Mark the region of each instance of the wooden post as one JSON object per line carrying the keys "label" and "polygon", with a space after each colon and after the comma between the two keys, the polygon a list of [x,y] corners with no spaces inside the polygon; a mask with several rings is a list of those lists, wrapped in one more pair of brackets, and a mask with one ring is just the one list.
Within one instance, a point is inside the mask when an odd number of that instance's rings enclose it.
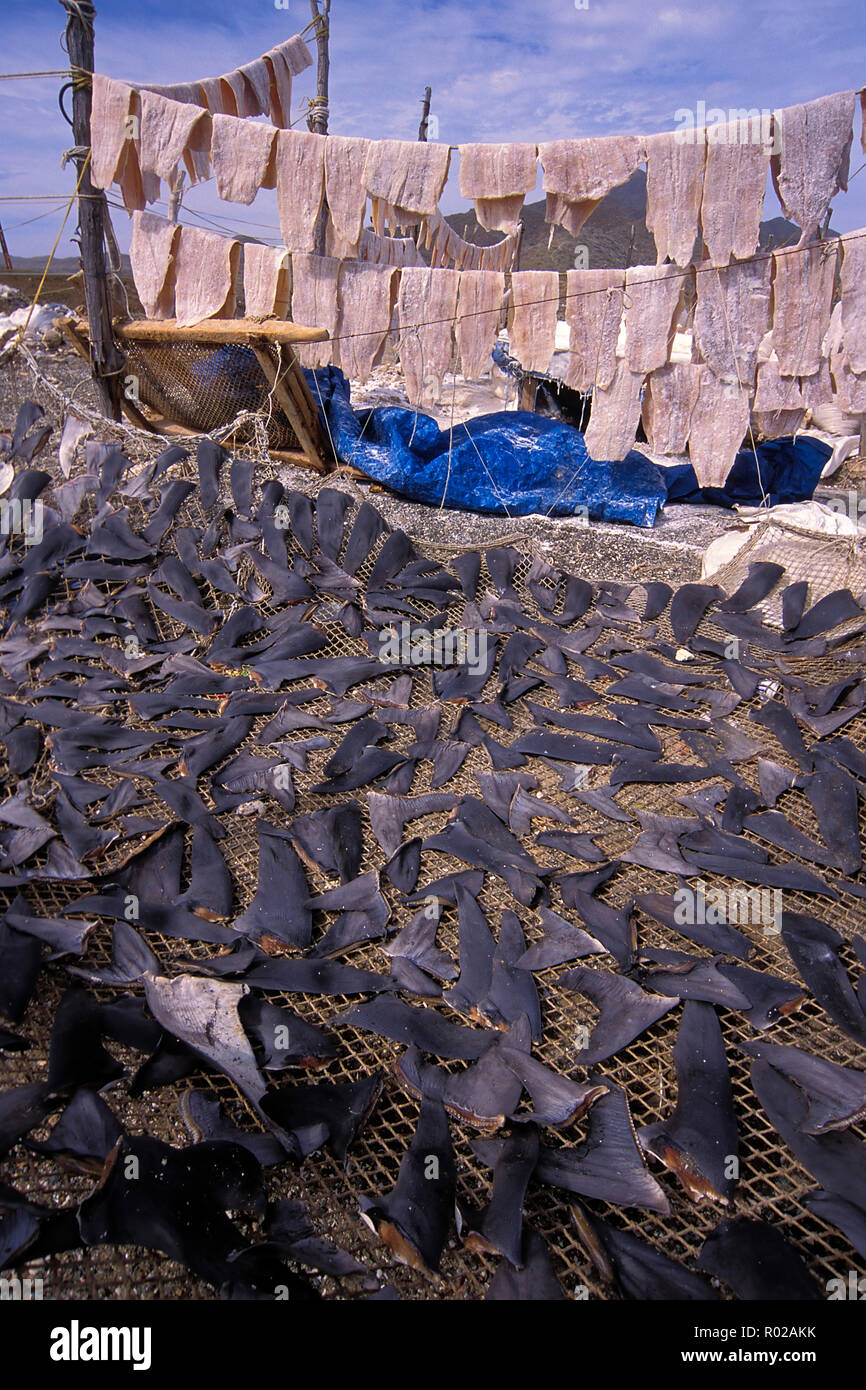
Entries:
{"label": "wooden post", "polygon": [[170,185],[168,205],[168,220],[173,223],[177,223],[183,192],[183,188],[186,176],[184,170],[178,170],[174,183]]}
{"label": "wooden post", "polygon": [[310,0],[312,19],[315,25],[315,34],[318,54],[316,103],[308,119],[308,127],[310,131],[324,135],[328,133],[329,63],[329,26],[330,0]]}
{"label": "wooden post", "polygon": [[0,227],[0,248],[3,254],[5,268],[11,272],[13,269],[13,264],[9,252],[1,224]]}
{"label": "wooden post", "polygon": [[[317,90],[316,99],[307,121],[308,129],[313,133],[327,135],[329,114],[329,28],[330,0],[310,0],[312,18],[314,23],[318,57],[317,66]],[[326,255],[328,214],[327,197],[322,204],[316,226],[314,239],[315,253],[322,256]]]}
{"label": "wooden post", "polygon": [[112,329],[110,297],[105,263],[104,226],[107,210],[104,192],[93,187],[89,167],[83,168],[91,147],[91,114],[92,92],[90,77],[93,71],[95,7],[90,0],[59,0],[67,12],[66,45],[70,63],[76,79],[73,91],[73,130],[77,153],[75,157],[79,178],[78,230],[91,348],[91,368],[103,413],[115,421],[121,418],[120,404],[124,361],[115,341]]}
{"label": "wooden post", "polygon": [[[422,114],[418,136],[419,142],[427,142],[428,136],[428,124],[432,93],[432,89],[429,85],[425,88],[425,92],[422,102]],[[420,222],[410,234],[416,245],[420,245],[422,238],[425,233],[425,224]]]}
{"label": "wooden post", "polygon": [[430,111],[432,92],[432,88],[428,85],[425,89],[425,94],[422,103],[422,116],[419,128],[419,133],[418,137],[419,141],[426,142],[428,138],[427,128]]}

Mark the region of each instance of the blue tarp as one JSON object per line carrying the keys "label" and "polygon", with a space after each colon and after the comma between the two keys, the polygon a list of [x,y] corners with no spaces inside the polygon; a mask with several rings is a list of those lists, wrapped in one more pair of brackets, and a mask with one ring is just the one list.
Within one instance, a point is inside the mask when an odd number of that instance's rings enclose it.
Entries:
{"label": "blue tarp", "polygon": [[333,366],[305,374],[314,399],[319,402],[338,457],[407,498],[427,504],[502,515],[548,514],[554,516],[584,515],[592,519],[652,526],[665,502],[705,502],[730,507],[737,503],[759,504],[765,499],[771,505],[810,499],[831,450],[813,439],[782,439],[756,446],[762,488],[758,482],[755,454],[750,447],[739,452],[724,489],[700,489],[691,465],[656,466],[636,448],[622,462],[598,462],[589,458],[582,433],[570,425],[529,412],[501,412],[482,416],[443,431],[432,417],[405,408],[385,407],[353,411],[346,377]]}

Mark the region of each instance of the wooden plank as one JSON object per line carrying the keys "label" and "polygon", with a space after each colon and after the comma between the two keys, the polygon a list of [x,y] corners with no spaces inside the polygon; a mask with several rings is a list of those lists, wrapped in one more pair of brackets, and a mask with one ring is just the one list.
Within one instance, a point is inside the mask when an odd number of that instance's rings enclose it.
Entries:
{"label": "wooden plank", "polygon": [[116,332],[122,340],[149,342],[184,342],[213,344],[249,342],[252,338],[285,344],[319,342],[328,340],[328,330],[305,326],[282,320],[259,320],[245,318],[241,319],[212,319],[190,326],[177,324],[175,320],[136,320],[116,324]]}
{"label": "wooden plank", "polygon": [[249,343],[269,384],[272,395],[289,421],[297,436],[311,468],[320,473],[330,472],[330,466],[324,457],[320,439],[310,429],[291,392],[287,389],[286,380],[296,363],[294,358],[287,371],[275,372],[273,362],[264,344],[253,341]]}

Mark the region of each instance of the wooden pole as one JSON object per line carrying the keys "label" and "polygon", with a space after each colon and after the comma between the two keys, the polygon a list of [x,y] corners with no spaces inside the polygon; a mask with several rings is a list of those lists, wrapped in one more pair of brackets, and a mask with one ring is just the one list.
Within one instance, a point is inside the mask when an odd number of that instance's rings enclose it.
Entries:
{"label": "wooden pole", "polygon": [[103,413],[113,420],[119,420],[124,361],[115,341],[112,329],[110,297],[105,262],[104,231],[107,206],[104,193],[92,185],[88,158],[91,147],[91,114],[92,92],[90,76],[93,72],[95,7],[90,0],[59,0],[67,12],[66,49],[76,79],[73,90],[73,130],[76,148],[75,159],[79,176],[78,232],[91,346],[91,369]]}
{"label": "wooden pole", "polygon": [[430,111],[432,92],[432,88],[428,85],[425,89],[425,94],[422,103],[422,116],[419,128],[419,133],[418,137],[419,141],[426,142],[428,138],[427,128]]}
{"label": "wooden pole", "polygon": [[[315,33],[317,48],[317,89],[316,98],[307,122],[308,128],[312,133],[327,135],[329,114],[329,28],[330,0],[310,0],[312,18],[315,24]],[[327,252],[328,199],[324,197],[316,225],[314,240],[315,254],[322,256]]]}
{"label": "wooden pole", "polygon": [[9,271],[13,271],[13,264],[9,252],[1,224],[0,227],[0,248],[3,254],[5,268]]}
{"label": "wooden pole", "polygon": [[308,127],[311,132],[324,135],[328,134],[329,64],[329,26],[330,0],[310,0],[312,18],[314,23],[318,55],[317,68],[317,92],[315,104],[308,119]]}

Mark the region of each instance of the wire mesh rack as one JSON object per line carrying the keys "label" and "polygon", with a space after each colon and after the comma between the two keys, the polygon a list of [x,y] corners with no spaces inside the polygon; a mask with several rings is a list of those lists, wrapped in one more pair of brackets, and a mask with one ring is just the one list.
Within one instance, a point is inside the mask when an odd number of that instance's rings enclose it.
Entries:
{"label": "wire mesh rack", "polygon": [[[357,999],[272,992],[267,997],[333,1033],[339,1054],[314,1074],[316,1080],[353,1081],[379,1070],[385,1075],[381,1099],[350,1150],[345,1168],[326,1152],[268,1171],[269,1196],[303,1198],[317,1228],[360,1260],[371,1277],[319,1278],[320,1291],[325,1298],[361,1298],[377,1276],[408,1299],[483,1299],[496,1264],[490,1256],[467,1249],[453,1232],[436,1279],[395,1263],[359,1217],[359,1198],[390,1190],[415,1129],[419,1102],[404,1089],[393,1069],[402,1047],[339,1022],[339,1015]],[[843,1235],[805,1207],[804,1196],[818,1186],[780,1139],[755,1097],[741,1044],[757,1034],[740,1013],[719,1008],[740,1135],[740,1177],[731,1207],[691,1200],[670,1173],[648,1160],[672,1207],[666,1216],[586,1198],[585,1207],[692,1269],[702,1241],[725,1215],[745,1215],[772,1223],[792,1242],[821,1286],[858,1266],[858,1257]],[[134,1247],[98,1247],[48,1257],[28,1267],[52,1298],[214,1298],[217,1292],[168,1259]],[[669,1115],[678,1094],[672,1052],[681,1012],[676,1007],[596,1070],[625,1088],[635,1129]],[[229,1079],[203,1067],[192,1079],[132,1097],[123,1079],[105,1094],[126,1130],[182,1145],[190,1141],[178,1110],[178,1095],[191,1085],[217,1095],[240,1126],[260,1127],[250,1106]],[[526,1222],[547,1240],[564,1294],[612,1299],[580,1241],[569,1194],[532,1180],[525,1203]],[[544,1034],[533,1055],[570,1078],[587,1079],[579,1058],[578,1029],[594,1024],[595,1010],[583,997],[560,986],[558,966],[536,974]],[[38,1080],[46,1069],[51,1021],[68,979],[60,963],[43,970],[22,1027],[33,1044],[29,1051],[0,1055],[5,1087]],[[93,1188],[94,1175],[59,1171],[56,1163],[19,1146],[0,1164],[0,1179],[48,1206],[72,1206]],[[804,990],[804,1003],[772,1029],[772,1041],[796,1044],[837,1063],[863,1067],[863,1054]],[[573,829],[592,833],[605,858],[616,859],[633,842],[638,824],[613,822],[564,793],[551,766],[530,756],[524,771],[536,777],[539,794],[568,814]],[[236,911],[246,908],[257,886],[256,817],[220,812],[225,837],[220,844],[234,880]],[[480,1131],[452,1116],[449,1120],[458,1168],[457,1207],[476,1210],[490,1198],[490,1174],[470,1148]],[[850,939],[866,930],[866,901],[843,888],[839,902],[786,891],[785,908],[822,917]],[[628,784],[619,791],[619,804],[630,813],[684,814],[675,798],[696,793],[715,778],[681,785]],[[622,908],[646,891],[673,892],[676,876],[622,863],[614,878],[598,891],[600,900]],[[640,649],[674,640],[666,616],[653,626],[605,619],[587,655],[604,652],[612,640]],[[517,910],[528,946],[543,936],[535,911],[518,906],[500,878],[486,874],[479,901],[496,935],[503,909]],[[760,924],[744,926],[755,947],[752,965],[803,986],[780,937]],[[330,750],[313,750],[294,776],[295,816],[334,802],[313,793]],[[143,932],[167,974],[220,949],[148,932]],[[56,916],[88,886],[43,880],[25,890],[33,911]],[[639,946],[709,953],[635,908]],[[320,656],[369,655],[369,649],[323,610],[314,619],[328,641]],[[788,661],[789,669],[812,682],[824,682],[853,669],[843,649],[816,659]],[[478,794],[477,774],[491,770],[488,753],[478,745],[445,787],[455,798]],[[820,834],[805,793],[792,787],[778,803],[793,825],[814,838]],[[363,789],[336,799],[358,800],[363,812],[364,854],[360,872],[382,869],[386,858],[373,835]],[[535,722],[522,699],[508,706],[514,724],[508,732],[481,717],[482,727],[496,739],[511,742]],[[339,958],[362,969],[388,971],[381,941],[356,945]],[[82,964],[98,967],[110,959],[111,923],[103,919],[89,938]],[[419,886],[467,866],[437,851],[424,851]],[[521,841],[547,868],[568,872],[585,866],[556,849],[540,849],[532,832]],[[382,892],[391,911],[389,931],[404,925],[416,911],[382,874]],[[656,725],[666,757],[683,764],[699,762],[676,729]],[[543,1142],[551,1148],[581,1142],[591,1122],[591,1112],[568,1128],[544,1131]],[[456,910],[445,907],[438,929],[438,947],[457,958]],[[523,554],[512,582],[526,614],[541,612],[525,583],[531,557]],[[434,704],[429,668],[413,668],[411,706]],[[150,782],[138,778],[139,815],[166,820]],[[162,642],[180,635],[179,625],[153,606],[152,618]],[[758,726],[748,720],[757,699],[739,703],[729,720],[754,736]],[[107,878],[136,840],[111,847],[98,869]],[[768,851],[771,863],[806,863],[745,831],[746,838]],[[34,776],[34,791],[49,807],[53,787],[44,761]],[[177,525],[205,524],[195,493],[178,515]],[[203,586],[203,604],[227,616],[233,599]],[[866,718],[857,715],[843,731],[866,752]],[[442,828],[445,811],[413,823],[412,833],[424,836]],[[769,730],[759,727],[767,758],[790,761]],[[413,728],[395,724],[391,746],[398,752],[416,740]],[[417,763],[412,795],[430,789],[432,766]],[[322,870],[306,868],[312,895],[334,886]],[[268,716],[260,716],[239,750],[269,751],[256,741]],[[451,734],[462,707],[443,706],[441,738]],[[773,674],[777,654],[752,648],[751,660]],[[606,696],[610,678],[591,680],[599,701],[613,706],[623,698]],[[556,705],[554,690],[541,684],[531,696],[539,704]],[[569,919],[554,875],[550,907]],[[743,780],[758,786],[753,760],[737,764]],[[142,1058],[120,1047],[113,1050],[133,1072]],[[699,655],[688,669],[715,672],[719,664]],[[376,545],[357,574],[365,584],[379,551]],[[708,887],[735,888],[733,881],[703,872]],[[724,633],[705,618],[698,634],[718,640]],[[494,587],[483,556],[478,595]],[[65,579],[62,597],[74,608],[78,585]],[[176,744],[156,744],[150,756],[177,756]],[[463,598],[448,611],[446,622],[459,627]],[[605,783],[608,771],[602,766],[590,772],[589,786]],[[268,803],[264,818],[281,824],[286,814]],[[124,716],[133,727],[154,728],[125,707]],[[841,956],[849,970],[856,969],[855,954],[846,945]],[[325,694],[305,707],[313,714],[329,705]],[[92,504],[86,498],[76,524],[86,526]],[[434,1006],[443,1016],[465,1023],[440,1000]],[[175,465],[173,477],[189,472],[190,462]],[[481,699],[496,690],[495,669]],[[325,914],[316,914],[315,940],[320,936]],[[0,907],[7,908],[14,894],[0,892]],[[600,957],[592,964],[612,969],[612,958]],[[114,991],[93,985],[96,996],[108,998]],[[98,780],[109,785],[113,774],[102,769]],[[862,1122],[850,1132],[866,1140]],[[583,628],[595,609],[571,627]],[[205,782],[199,792],[212,807]]]}

